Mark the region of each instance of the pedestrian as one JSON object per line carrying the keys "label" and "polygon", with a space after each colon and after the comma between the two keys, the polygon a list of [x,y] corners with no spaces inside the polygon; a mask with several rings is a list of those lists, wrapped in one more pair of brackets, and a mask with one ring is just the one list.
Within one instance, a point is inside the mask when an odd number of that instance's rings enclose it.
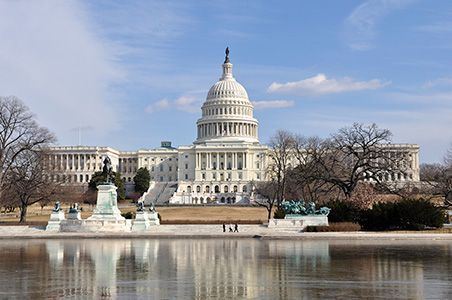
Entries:
{"label": "pedestrian", "polygon": [[229,225],[229,232],[233,232],[232,225]]}
{"label": "pedestrian", "polygon": [[223,222],[222,228],[223,226],[223,232],[226,232],[226,226]]}
{"label": "pedestrian", "polygon": [[234,232],[239,232],[238,229],[238,224],[236,223],[234,227]]}

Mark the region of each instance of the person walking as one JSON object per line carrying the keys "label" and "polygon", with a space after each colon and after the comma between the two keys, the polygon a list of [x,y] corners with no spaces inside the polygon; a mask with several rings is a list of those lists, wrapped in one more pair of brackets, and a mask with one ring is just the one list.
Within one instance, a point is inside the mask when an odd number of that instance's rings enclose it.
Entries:
{"label": "person walking", "polygon": [[234,232],[239,232],[238,229],[238,224],[236,223],[234,227]]}
{"label": "person walking", "polygon": [[222,228],[223,226],[223,232],[226,232],[226,226],[223,222]]}
{"label": "person walking", "polygon": [[230,223],[229,228],[229,232],[233,232],[232,226]]}

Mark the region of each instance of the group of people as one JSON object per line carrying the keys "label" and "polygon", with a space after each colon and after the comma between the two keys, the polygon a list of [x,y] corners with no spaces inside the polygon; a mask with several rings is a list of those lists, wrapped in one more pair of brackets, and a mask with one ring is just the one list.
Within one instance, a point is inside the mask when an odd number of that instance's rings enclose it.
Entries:
{"label": "group of people", "polygon": [[[234,224],[234,226],[231,223],[230,225],[229,223],[228,227],[228,231],[231,232],[239,232],[238,229],[238,224]],[[226,232],[226,224],[223,223],[223,232]],[[234,228],[233,230],[233,226]]]}

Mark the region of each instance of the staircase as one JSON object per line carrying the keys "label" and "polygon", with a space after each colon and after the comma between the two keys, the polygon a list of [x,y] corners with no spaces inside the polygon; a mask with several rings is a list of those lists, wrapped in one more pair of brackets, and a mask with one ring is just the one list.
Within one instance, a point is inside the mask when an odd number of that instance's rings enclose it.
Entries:
{"label": "staircase", "polygon": [[158,197],[163,191],[167,183],[161,182],[157,182],[152,185],[151,185],[149,189],[146,193],[143,200],[145,205],[155,204]]}
{"label": "staircase", "polygon": [[176,191],[178,186],[177,183],[170,182],[166,184],[164,189],[160,194],[157,199],[156,203],[159,204],[168,204],[170,199]]}
{"label": "staircase", "polygon": [[156,204],[164,204],[168,203],[170,199],[177,189],[177,183],[169,182],[156,182],[155,184],[151,185],[149,189],[144,197],[144,203],[145,205]]}

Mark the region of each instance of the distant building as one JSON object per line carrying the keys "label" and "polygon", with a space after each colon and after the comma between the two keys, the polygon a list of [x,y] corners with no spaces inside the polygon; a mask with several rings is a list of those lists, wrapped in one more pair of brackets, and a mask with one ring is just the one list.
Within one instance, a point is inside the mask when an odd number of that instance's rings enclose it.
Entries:
{"label": "distant building", "polygon": [[[190,204],[219,203],[249,203],[253,198],[251,181],[265,181],[265,171],[271,162],[268,155],[269,149],[266,145],[260,144],[258,137],[258,122],[253,116],[253,106],[244,87],[233,78],[232,66],[227,55],[222,67],[223,73],[220,79],[211,87],[201,108],[202,116],[197,122],[197,138],[192,145],[173,148],[168,141],[161,142],[161,148],[128,152],[121,151],[108,147],[85,147],[79,146],[51,148],[50,163],[55,173],[54,180],[70,183],[87,184],[95,171],[102,171],[102,159],[109,155],[114,170],[120,172],[129,190],[133,189],[133,179],[138,168],[145,167],[151,172],[151,186],[145,197],[145,202]],[[419,181],[419,146],[411,144],[391,144],[386,146],[389,152],[394,152],[406,158],[407,170],[404,174],[388,174],[384,180],[400,182]]]}

